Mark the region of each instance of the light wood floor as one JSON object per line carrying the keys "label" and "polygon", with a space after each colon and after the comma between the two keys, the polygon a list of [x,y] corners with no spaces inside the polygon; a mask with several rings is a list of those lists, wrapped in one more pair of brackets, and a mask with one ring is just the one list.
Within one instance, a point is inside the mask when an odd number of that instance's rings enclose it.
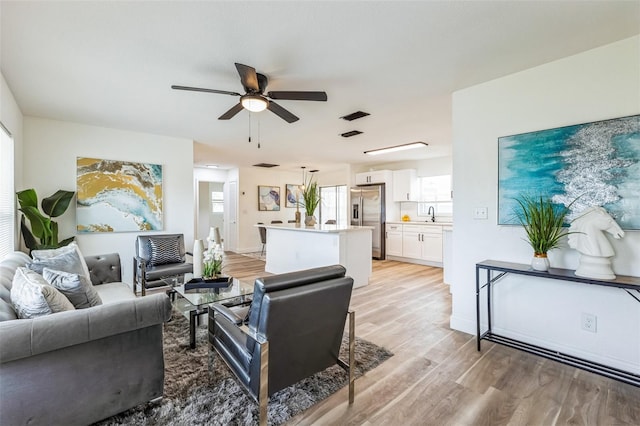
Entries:
{"label": "light wood floor", "polygon": [[[449,287],[442,283],[442,269],[391,261],[374,261],[372,279],[368,286],[354,290],[350,307],[356,312],[356,335],[390,349],[395,355],[356,381],[356,399],[350,407],[346,388],[290,420],[289,425],[573,425],[640,425],[640,388],[625,384],[549,360],[485,341],[479,354],[476,350],[474,336],[451,330],[448,325],[451,308]],[[228,252],[225,262],[225,272],[239,278],[251,279],[264,274],[264,262]]]}

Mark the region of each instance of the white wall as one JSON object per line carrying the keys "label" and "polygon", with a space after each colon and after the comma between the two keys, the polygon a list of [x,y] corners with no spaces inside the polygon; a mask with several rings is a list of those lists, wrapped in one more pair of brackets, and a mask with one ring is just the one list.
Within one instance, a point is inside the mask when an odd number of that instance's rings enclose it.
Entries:
{"label": "white wall", "polygon": [[[23,115],[15,99],[2,74],[0,74],[0,121],[7,129],[11,133],[14,143],[14,182],[15,188],[21,188],[23,179],[23,168],[21,167],[23,154]],[[18,249],[20,240],[19,231],[19,223],[16,216],[16,232],[14,236],[14,244],[16,249]]]}
{"label": "white wall", "polygon": [[[453,307],[451,327],[475,334],[475,263],[487,258],[529,264],[532,254],[521,227],[497,227],[497,138],[502,136],[631,115],[640,113],[640,36],[638,36],[453,93],[453,128],[454,242]],[[510,276],[502,280],[496,287],[494,324],[497,331],[640,374],[640,304],[622,290],[550,280]],[[617,274],[640,276],[640,231],[629,231],[622,241],[612,240],[616,255],[612,266]],[[577,253],[569,248],[550,252],[551,266],[572,269],[577,267]],[[583,312],[597,315],[598,332],[594,334],[580,329],[580,317]],[[473,207],[489,207],[489,220],[472,220]]]}
{"label": "white wall", "polygon": [[[258,222],[269,223],[273,220],[281,220],[285,223],[289,220],[295,219],[295,208],[285,208],[285,184],[300,184],[302,180],[302,171],[294,172],[272,169],[266,169],[251,167],[238,169],[239,176],[238,193],[238,239],[237,246],[235,251],[241,253],[260,251],[262,246],[259,236],[258,229],[253,226]],[[280,187],[280,211],[258,211],[258,185],[276,186]],[[318,182],[318,186],[337,185],[349,185],[350,176],[348,171],[342,171],[324,172],[314,173],[314,181]],[[304,220],[304,212],[301,208],[302,220]]]}
{"label": "white wall", "polygon": [[[145,162],[163,165],[164,232],[184,234],[187,247],[193,244],[194,215],[193,156],[193,142],[189,140],[92,126],[31,117],[24,117],[24,161],[20,166],[24,171],[23,186],[17,190],[34,187],[40,197],[50,195],[59,189],[76,190],[76,157],[90,157],[137,162]],[[84,254],[120,253],[123,270],[123,282],[132,283],[132,263],[136,233],[112,233],[108,234],[77,234],[77,241]],[[58,219],[61,239],[76,234],[75,208],[72,207]]]}

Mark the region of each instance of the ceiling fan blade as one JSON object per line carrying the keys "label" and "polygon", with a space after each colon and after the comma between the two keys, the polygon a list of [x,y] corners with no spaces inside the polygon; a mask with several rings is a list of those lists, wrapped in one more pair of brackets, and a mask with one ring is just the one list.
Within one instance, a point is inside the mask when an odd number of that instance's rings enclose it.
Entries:
{"label": "ceiling fan blade", "polygon": [[241,94],[234,92],[202,88],[190,87],[184,86],[172,85],[171,88],[177,90],[195,91],[200,92],[214,93],[219,94],[223,94],[235,96],[241,96]]}
{"label": "ceiling fan blade", "polygon": [[269,101],[267,109],[274,113],[289,123],[292,123],[299,120],[299,118],[284,108],[273,101]]}
{"label": "ceiling fan blade", "polygon": [[260,92],[256,70],[252,67],[243,64],[235,63],[236,68],[240,76],[241,80],[243,86],[247,92]]}
{"label": "ceiling fan blade", "polygon": [[268,92],[267,96],[272,99],[291,100],[297,100],[320,101],[327,101],[327,96],[326,92],[322,91],[271,91],[273,92]]}
{"label": "ceiling fan blade", "polygon": [[238,103],[218,118],[220,120],[228,120],[235,116],[235,115],[243,109],[242,103]]}

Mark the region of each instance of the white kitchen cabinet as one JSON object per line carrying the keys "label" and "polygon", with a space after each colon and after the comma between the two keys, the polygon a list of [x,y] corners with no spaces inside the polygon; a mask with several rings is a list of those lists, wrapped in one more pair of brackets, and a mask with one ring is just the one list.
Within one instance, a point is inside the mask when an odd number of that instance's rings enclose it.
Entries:
{"label": "white kitchen cabinet", "polygon": [[402,256],[404,257],[441,263],[442,261],[442,227],[430,225],[403,225],[402,251]]}
{"label": "white kitchen cabinet", "polygon": [[382,183],[391,184],[393,173],[389,170],[379,170],[377,171],[373,171],[361,173],[357,173],[355,176],[355,180],[357,185],[364,185],[369,184]]}
{"label": "white kitchen cabinet", "polygon": [[419,182],[417,176],[416,170],[412,169],[407,169],[403,170],[399,170],[393,171],[393,200],[397,202],[410,201],[418,201],[419,195]]}
{"label": "white kitchen cabinet", "polygon": [[432,229],[436,227],[428,227],[431,232],[426,232],[422,234],[422,255],[421,259],[436,262],[443,262],[443,248],[442,229],[438,227],[440,229]]}
{"label": "white kitchen cabinet", "polygon": [[396,224],[386,224],[386,254],[392,256],[402,256],[403,252],[403,238],[402,225]]}

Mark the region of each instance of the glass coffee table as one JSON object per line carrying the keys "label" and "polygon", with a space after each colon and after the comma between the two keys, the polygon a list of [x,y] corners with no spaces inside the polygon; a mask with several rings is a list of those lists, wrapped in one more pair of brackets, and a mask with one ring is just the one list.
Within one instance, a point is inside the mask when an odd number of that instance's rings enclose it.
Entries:
{"label": "glass coffee table", "polygon": [[199,325],[200,317],[207,314],[209,305],[213,303],[220,303],[226,306],[230,307],[249,304],[252,300],[253,288],[253,283],[245,282],[233,277],[228,287],[218,288],[200,288],[187,290],[184,284],[174,286],[166,292],[170,297],[174,306],[186,317],[189,319],[190,345],[192,349],[196,347],[195,338],[196,327]]}

